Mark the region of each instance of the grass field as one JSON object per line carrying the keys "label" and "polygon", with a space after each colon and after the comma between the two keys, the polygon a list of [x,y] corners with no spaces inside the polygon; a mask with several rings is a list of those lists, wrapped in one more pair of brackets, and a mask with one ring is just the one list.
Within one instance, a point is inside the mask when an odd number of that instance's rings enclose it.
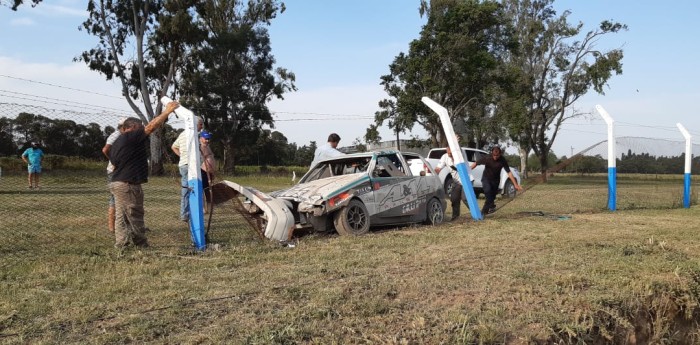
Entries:
{"label": "grass field", "polygon": [[[187,229],[178,219],[179,196],[176,176],[154,178],[145,186],[147,221],[152,248],[117,253],[106,229],[106,190],[102,176],[46,175],[41,191],[26,191],[24,176],[3,176],[0,182],[0,232],[0,343],[207,343],[280,344],[310,343],[487,344],[567,343],[700,344],[700,238],[700,208],[680,209],[681,189],[675,179],[619,177],[618,212],[606,212],[607,185],[604,177],[555,176],[546,184],[538,184],[507,204],[500,200],[498,212],[478,222],[463,220],[434,227],[416,226],[376,230],[365,236],[310,235],[298,238],[293,249],[261,240],[242,220],[225,206],[215,209],[211,234],[218,247],[199,254],[191,251]],[[268,191],[291,185],[288,177],[250,176],[233,180]]]}

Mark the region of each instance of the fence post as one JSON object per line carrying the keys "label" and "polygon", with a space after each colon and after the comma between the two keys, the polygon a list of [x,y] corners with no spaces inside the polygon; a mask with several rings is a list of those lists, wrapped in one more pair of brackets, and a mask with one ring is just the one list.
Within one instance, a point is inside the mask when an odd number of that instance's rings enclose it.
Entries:
{"label": "fence post", "polygon": [[692,137],[688,131],[684,127],[681,123],[677,123],[678,128],[686,140],[685,157],[684,182],[684,207],[689,209],[690,205],[690,195],[691,177],[692,155]]}
{"label": "fence post", "polygon": [[[189,222],[192,240],[197,250],[206,250],[206,245],[203,208],[203,188],[200,167],[201,163],[198,134],[197,129],[197,120],[192,112],[181,105],[175,110],[176,115],[184,120],[186,139],[188,151],[188,180],[190,217]],[[162,104],[165,105],[173,101],[167,97],[161,97]]]}
{"label": "fence post", "polygon": [[596,105],[596,109],[600,115],[606,122],[608,130],[608,208],[611,212],[616,210],[616,160],[615,145],[616,145],[613,126],[614,120],[601,105]]}
{"label": "fence post", "polygon": [[463,191],[466,197],[473,220],[482,220],[483,217],[479,208],[473,186],[470,178],[471,172],[469,165],[465,163],[465,159],[450,120],[449,115],[446,109],[428,97],[422,97],[422,102],[432,110],[438,114],[444,130],[453,158],[456,167],[463,187]]}

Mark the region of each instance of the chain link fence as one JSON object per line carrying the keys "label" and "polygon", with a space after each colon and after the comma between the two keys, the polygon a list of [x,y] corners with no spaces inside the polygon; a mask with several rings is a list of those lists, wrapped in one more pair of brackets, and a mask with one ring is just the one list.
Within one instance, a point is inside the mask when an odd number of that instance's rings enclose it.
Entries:
{"label": "chain link fence", "polygon": [[[107,161],[101,151],[109,134],[115,130],[118,120],[123,114],[103,113],[93,114],[50,109],[31,105],[0,103],[0,140],[4,149],[0,161],[0,247],[0,265],[12,264],[12,260],[48,260],[57,255],[88,255],[114,250],[115,237],[108,227],[109,190],[106,171]],[[164,152],[165,174],[161,176],[150,176],[147,183],[143,184],[146,227],[150,230],[146,233],[152,249],[167,252],[188,252],[193,250],[188,223],[180,221],[180,177],[175,156],[170,152]],[[231,202],[215,206],[205,217],[210,244],[233,245],[259,240],[258,234],[235,209]],[[32,140],[38,142],[45,154],[37,188],[29,188],[27,165],[20,158]],[[163,147],[168,151],[178,131],[168,126],[163,133]]]}

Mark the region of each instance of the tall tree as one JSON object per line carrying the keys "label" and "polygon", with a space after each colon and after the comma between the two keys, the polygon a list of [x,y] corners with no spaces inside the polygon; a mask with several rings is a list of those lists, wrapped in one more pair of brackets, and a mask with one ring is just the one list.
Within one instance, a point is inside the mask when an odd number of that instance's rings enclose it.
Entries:
{"label": "tall tree", "polygon": [[390,97],[379,104],[382,109],[374,118],[377,125],[388,119],[395,130],[411,129],[414,123],[418,123],[429,133],[433,145],[443,145],[447,142],[437,116],[421,103],[421,97],[428,96],[447,108],[453,122],[459,119],[472,126],[467,129],[465,141],[478,141],[490,135],[488,128],[497,128],[487,124],[491,119],[487,107],[491,102],[489,89],[496,79],[494,74],[499,64],[499,54],[509,43],[499,3],[492,1],[462,0],[422,0],[420,11],[428,18],[420,33],[420,37],[410,43],[408,54],[400,53],[390,66],[390,74],[381,77],[381,83]]}
{"label": "tall tree", "polygon": [[[10,8],[14,11],[16,11],[18,7],[24,3],[24,0],[13,0],[13,4]],[[35,6],[39,4],[42,0],[31,0],[32,6]]]}
{"label": "tall tree", "polygon": [[[604,20],[597,28],[582,35],[583,23],[572,25],[566,20],[571,13],[567,11],[558,16],[552,6],[553,0],[504,0],[504,7],[518,38],[519,45],[509,61],[514,69],[523,73],[517,78],[520,95],[505,101],[513,138],[521,147],[521,161],[531,148],[540,161],[541,170],[545,179],[549,161],[548,155],[562,125],[566,120],[579,115],[573,107],[574,103],[592,88],[602,95],[607,82],[613,73],[622,74],[623,49],[615,49],[603,51],[597,49],[596,44],[601,37],[627,29],[626,25]],[[523,169],[526,169],[526,161],[523,161]]]}
{"label": "tall tree", "polygon": [[[186,53],[188,45],[201,38],[201,34],[185,23],[191,22],[191,0],[174,0],[170,1],[158,0],[89,0],[87,8],[90,17],[82,24],[82,29],[99,39],[97,46],[82,53],[76,60],[85,62],[89,68],[104,75],[107,80],[118,79],[122,87],[122,94],[134,113],[144,122],[148,122],[161,111],[160,98],[168,93],[173,85],[178,68]],[[149,163],[151,174],[158,175],[163,174],[163,132],[162,127],[151,134]]]}
{"label": "tall tree", "polygon": [[295,91],[295,75],[284,68],[275,68],[267,27],[277,15],[285,10],[284,4],[274,0],[250,0],[244,3],[239,0],[207,0],[197,2],[196,7],[198,16],[193,23],[197,28],[208,33],[202,43],[193,48],[192,57],[184,70],[181,91],[187,104],[191,104],[206,118],[205,125],[224,146],[223,169],[233,173],[237,155],[246,155],[255,144],[262,125],[274,126],[273,117],[266,103],[273,98],[282,99],[285,92]]}

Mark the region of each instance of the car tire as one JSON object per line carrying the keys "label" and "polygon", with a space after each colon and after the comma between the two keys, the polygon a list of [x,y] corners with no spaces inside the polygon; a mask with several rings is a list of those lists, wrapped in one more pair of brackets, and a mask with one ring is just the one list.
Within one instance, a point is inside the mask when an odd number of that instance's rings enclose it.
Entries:
{"label": "car tire", "polygon": [[513,198],[516,196],[517,192],[512,182],[512,181],[509,180],[505,182],[503,189],[503,196],[506,198]]}
{"label": "car tire", "polygon": [[451,195],[453,187],[453,180],[451,176],[449,174],[448,176],[445,180],[444,185],[444,190],[447,197],[449,198]]}
{"label": "car tire", "polygon": [[441,224],[444,220],[445,215],[443,207],[441,202],[436,198],[431,198],[428,202],[426,209],[426,218],[423,224],[432,225],[437,225]]}
{"label": "car tire", "polygon": [[346,236],[356,236],[364,234],[369,231],[370,225],[369,213],[365,205],[361,201],[354,199],[349,202],[347,206],[336,212],[333,217],[334,225],[338,234]]}

